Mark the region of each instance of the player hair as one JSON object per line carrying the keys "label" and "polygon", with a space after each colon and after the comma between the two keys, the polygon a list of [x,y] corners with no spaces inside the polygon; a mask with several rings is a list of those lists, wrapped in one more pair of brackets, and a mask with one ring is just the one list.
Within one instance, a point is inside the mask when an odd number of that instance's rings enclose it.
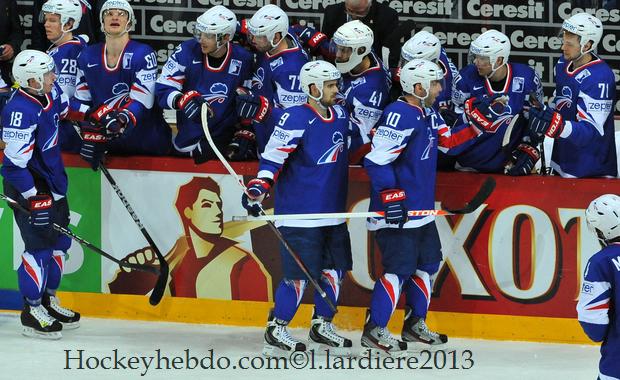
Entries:
{"label": "player hair", "polygon": [[184,212],[185,208],[189,207],[191,208],[202,189],[214,192],[220,197],[220,187],[217,182],[210,177],[193,177],[189,182],[179,187],[175,204],[176,209],[183,220],[185,220]]}

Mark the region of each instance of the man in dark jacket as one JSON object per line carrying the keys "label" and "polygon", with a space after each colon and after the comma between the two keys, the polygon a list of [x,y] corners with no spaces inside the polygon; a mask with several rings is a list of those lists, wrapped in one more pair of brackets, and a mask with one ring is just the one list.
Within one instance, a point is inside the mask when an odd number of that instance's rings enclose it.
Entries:
{"label": "man in dark jacket", "polygon": [[410,36],[416,24],[411,20],[399,23],[397,12],[389,6],[387,1],[381,2],[374,2],[371,0],[345,0],[344,2],[331,5],[325,8],[321,30],[326,35],[331,39],[338,28],[347,22],[358,19],[371,28],[374,35],[374,41],[373,48],[378,55],[382,58],[382,47],[386,47],[390,49],[389,61],[389,67],[397,67],[400,54],[401,39],[404,35],[406,41]]}
{"label": "man in dark jacket", "polygon": [[11,60],[21,51],[21,47],[24,37],[23,29],[17,9],[16,0],[0,0],[0,72],[1,76],[0,81],[0,89],[8,87],[12,84],[9,75],[11,71]]}

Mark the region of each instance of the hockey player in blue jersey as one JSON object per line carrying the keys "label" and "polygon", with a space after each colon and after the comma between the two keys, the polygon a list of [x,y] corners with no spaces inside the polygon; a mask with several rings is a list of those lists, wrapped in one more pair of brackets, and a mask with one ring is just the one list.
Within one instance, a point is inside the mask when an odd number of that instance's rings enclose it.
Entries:
{"label": "hockey player in blue jersey", "polygon": [[304,104],[307,98],[300,85],[299,74],[301,68],[308,60],[307,54],[296,37],[289,33],[289,23],[287,14],[276,5],[268,4],[258,10],[247,23],[248,39],[254,49],[258,52],[255,72],[252,77],[250,90],[242,88],[238,89],[237,106],[238,115],[243,118],[252,119],[256,135],[259,152],[262,152],[275,124],[286,109],[292,106]]}
{"label": "hockey player in blue jersey", "polygon": [[439,237],[433,216],[408,218],[407,210],[434,209],[438,133],[439,126],[444,124],[443,119],[432,107],[442,90],[443,70],[436,64],[427,60],[414,59],[401,68],[400,81],[405,95],[386,107],[372,140],[372,149],[365,159],[364,165],[370,178],[372,187],[369,210],[385,212],[385,218],[368,218],[368,230],[375,231],[375,238],[381,250],[384,273],[375,283],[361,341],[363,347],[399,354],[407,349],[407,344],[393,337],[386,327],[399,299],[401,289],[405,288],[406,315],[401,338],[406,341],[421,341],[431,344],[446,343],[447,336],[431,331],[424,323],[431,291],[430,278],[437,271],[442,258]]}
{"label": "hockey player in blue jersey", "polygon": [[615,144],[614,115],[616,99],[616,83],[613,71],[594,51],[603,34],[603,26],[600,20],[587,13],[578,13],[565,20],[562,26],[562,54],[554,69],[556,85],[554,100],[542,110],[532,110],[530,120],[530,128],[534,134],[541,138],[545,136],[555,139],[551,162],[551,168],[561,176],[570,178],[593,177],[617,177],[617,154]]}
{"label": "hockey player in blue jersey", "polygon": [[[533,103],[542,103],[542,85],[536,72],[527,65],[509,62],[509,57],[511,48],[509,38],[501,32],[492,29],[483,33],[470,44],[469,60],[470,64],[461,70],[454,83],[453,93],[453,103],[458,114],[464,114],[468,120],[487,132],[480,136],[472,146],[446,152],[457,157],[457,170],[499,173],[506,173],[510,175],[525,175],[530,173],[540,156],[539,150],[527,134],[527,120],[521,116],[510,131],[509,126],[514,117],[531,107],[530,96]],[[481,114],[472,112],[479,101],[490,101],[501,94],[503,101],[484,106],[492,111],[484,114],[488,117],[481,124],[478,118]],[[504,135],[508,130],[509,140],[504,148]]]}
{"label": "hockey player in blue jersey", "polygon": [[186,41],[179,45],[164,66],[156,84],[157,101],[162,108],[177,110],[177,123],[178,133],[174,138],[174,145],[177,151],[191,155],[198,164],[215,157],[205,138],[201,124],[200,107],[206,101],[212,109],[212,116],[208,118],[210,132],[220,151],[226,151],[234,136],[234,143],[227,155],[229,159],[238,160],[256,157],[253,132],[246,128],[236,130],[238,118],[235,112],[235,89],[246,84],[250,77],[253,64],[253,55],[237,44],[230,42],[235,32],[237,20],[233,12],[221,5],[211,8],[198,17],[195,27],[195,38]]}
{"label": "hockey player in blue jersey", "polygon": [[376,125],[385,107],[389,101],[389,94],[391,85],[390,74],[376,54],[371,51],[374,39],[372,29],[358,20],[354,20],[344,24],[337,29],[332,39],[336,52],[335,64],[343,75],[343,84],[342,95],[347,108],[351,115],[351,124],[352,130],[350,146],[350,163],[355,164],[361,163],[364,156],[370,149],[371,132]]}
{"label": "hockey player in blue jersey", "polygon": [[154,89],[157,76],[157,56],[151,47],[130,39],[129,32],[134,28],[136,21],[132,8],[126,0],[107,0],[103,5],[100,12],[101,27],[106,36],[105,42],[88,46],[83,49],[78,59],[78,83],[74,97],[71,101],[71,110],[70,119],[75,120],[86,120],[94,123],[95,127],[83,124],[82,128],[89,136],[100,135],[90,141],[85,141],[81,154],[96,169],[106,149],[115,154],[133,155],[137,154],[164,155],[169,153],[172,145],[170,128],[164,120],[162,110],[155,103]]}
{"label": "hockey player in blue jersey", "polygon": [[56,84],[55,64],[52,58],[45,53],[33,50],[23,50],[14,60],[12,72],[20,87],[2,111],[1,123],[2,139],[6,144],[1,172],[5,194],[30,210],[30,216],[15,209],[14,217],[25,245],[21,263],[17,271],[19,290],[26,301],[21,316],[23,335],[48,339],[60,339],[62,328],[75,328],[79,326],[80,314],[60,306],[56,293],[61,280],[66,255],[72,240],[52,229],[53,222],[65,228],[69,225],[69,208],[66,196],[68,183],[58,143],[59,121],[68,112],[68,100]]}
{"label": "hockey player in blue jersey", "polygon": [[577,306],[578,319],[585,333],[595,342],[602,342],[598,380],[620,380],[620,363],[618,359],[620,355],[620,312],[618,308],[620,297],[620,197],[612,194],[605,194],[592,201],[586,211],[586,220],[588,227],[597,237],[603,248],[589,259],[585,269],[582,287]]}
{"label": "hockey player in blue jersey", "polygon": [[[88,42],[81,37],[73,37],[73,31],[78,28],[82,15],[82,6],[79,0],[47,0],[42,7],[46,37],[52,44],[47,52],[54,60],[59,73],[56,82],[61,88],[64,94],[70,99],[74,96],[77,83],[77,57]],[[60,122],[59,135],[60,146],[63,151],[79,152],[82,142],[78,129],[74,128],[74,123],[68,120],[64,120]]]}
{"label": "hockey player in blue jersey", "polygon": [[[251,215],[258,215],[260,208],[258,204],[264,199],[279,173],[275,190],[275,214],[345,212],[348,181],[347,145],[349,117],[345,109],[336,103],[340,73],[333,65],[324,61],[312,61],[303,66],[300,74],[301,88],[308,97],[307,103],[289,108],[282,114],[261,157],[257,178],[247,182],[248,190],[241,201]],[[331,300],[332,304],[336,306],[343,276],[352,268],[350,240],[345,220],[341,218],[308,220],[290,220],[277,222],[278,229]],[[277,355],[306,350],[305,344],[291,336],[287,328],[289,321],[294,317],[308,282],[304,274],[282,246],[281,257],[284,276],[275,293],[275,306],[269,316],[265,337],[265,355]],[[319,345],[317,352],[326,348],[337,354],[350,354],[352,342],[336,333],[332,321],[334,313],[315,291],[315,305],[309,336],[311,346]],[[300,196],[305,197],[308,202],[299,202]]]}

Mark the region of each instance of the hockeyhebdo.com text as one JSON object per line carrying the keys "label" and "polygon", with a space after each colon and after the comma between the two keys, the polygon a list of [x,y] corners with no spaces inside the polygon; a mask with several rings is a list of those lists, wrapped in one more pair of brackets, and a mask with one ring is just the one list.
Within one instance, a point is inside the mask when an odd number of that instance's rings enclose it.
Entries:
{"label": "hockeyhebdo.com text", "polygon": [[473,351],[469,350],[423,350],[411,351],[399,356],[380,355],[370,351],[364,351],[352,356],[335,356],[327,350],[321,351],[310,350],[303,352],[293,352],[287,357],[267,357],[259,354],[246,356],[232,355],[220,355],[213,349],[199,353],[186,349],[179,353],[168,353],[159,349],[154,350],[153,355],[137,355],[114,349],[106,353],[101,351],[91,352],[79,349],[65,350],[63,370],[78,371],[101,370],[124,371],[137,371],[142,376],[161,371],[188,370],[381,370],[471,370],[475,364]]}

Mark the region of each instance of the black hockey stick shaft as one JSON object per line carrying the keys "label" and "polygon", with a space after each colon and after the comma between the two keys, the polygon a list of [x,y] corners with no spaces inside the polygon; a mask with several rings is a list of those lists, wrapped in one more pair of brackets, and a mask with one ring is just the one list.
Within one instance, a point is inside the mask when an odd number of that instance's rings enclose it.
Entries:
{"label": "black hockey stick shaft", "polygon": [[159,262],[159,276],[151,294],[149,299],[150,305],[157,305],[162,299],[168,279],[169,271],[169,266],[161,252],[158,248],[150,235],[143,225],[139,218],[128,201],[112,176],[105,166],[101,163],[99,167],[132,218],[155,253]]}
{"label": "black hockey stick shaft", "polygon": [[[329,298],[324,290],[320,286],[317,281],[313,278],[308,269],[299,256],[292,248],[272,221],[266,221],[278,239],[283,245],[288,253],[293,259],[309,281],[327,304],[330,309],[335,313],[337,313],[337,309],[333,302]],[[237,174],[219,150],[212,138],[208,126],[208,120],[207,116],[208,112],[208,106],[203,103],[201,110],[201,122],[204,134],[211,148],[227,171],[236,179],[238,184],[247,195],[247,189],[242,180]],[[265,213],[261,205],[261,213],[264,217]]]}
{"label": "black hockey stick shaft", "polygon": [[466,203],[464,207],[457,209],[451,210],[453,209],[443,208],[447,211],[454,214],[466,214],[474,212],[479,207],[484,203],[494,190],[496,186],[496,180],[492,177],[487,177],[483,183],[478,191],[470,201]]}
{"label": "black hockey stick shaft", "polygon": [[[84,246],[104,257],[116,263],[120,266],[134,270],[143,271],[159,275],[160,271],[153,266],[130,263],[129,262],[120,260],[91,243],[77,235],[68,229],[61,226],[55,223],[51,226],[57,231],[69,237]],[[28,215],[30,214],[30,211],[14,200],[1,193],[0,198],[4,200],[8,203],[15,209]]]}

